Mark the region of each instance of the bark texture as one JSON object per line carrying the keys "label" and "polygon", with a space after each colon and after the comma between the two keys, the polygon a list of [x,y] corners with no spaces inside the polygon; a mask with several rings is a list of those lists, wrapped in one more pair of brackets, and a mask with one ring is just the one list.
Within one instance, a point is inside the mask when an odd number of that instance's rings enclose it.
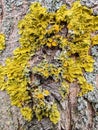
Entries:
{"label": "bark texture", "polygon": [[[50,84],[47,85],[52,87],[45,88],[47,89],[51,92],[53,96],[58,103],[59,111],[60,109],[61,118],[60,122],[56,125],[53,124],[46,118],[39,122],[35,119],[34,119],[30,122],[25,122],[20,113],[18,108],[11,106],[9,97],[6,92],[1,92],[0,90],[0,130],[98,130],[98,46],[94,46],[91,51],[92,54],[95,60],[94,66],[95,70],[91,73],[85,73],[85,76],[88,81],[89,82],[93,84],[95,88],[94,91],[87,94],[82,97],[77,98],[76,96],[79,90],[77,84],[71,84],[70,87],[70,92],[68,98],[65,99],[67,100],[61,101],[61,98],[57,89],[57,85],[52,84],[48,85]],[[17,24],[20,19],[22,19],[28,10],[30,3],[35,2],[33,1],[38,1],[42,3],[42,5],[47,7],[49,11],[54,11],[60,7],[63,3],[65,3],[70,7],[72,2],[76,1],[74,0],[0,0],[0,32],[4,33],[6,36],[6,48],[2,54],[0,56],[0,63],[3,64],[6,58],[12,56],[12,53],[14,49],[18,46],[19,46],[19,40],[18,42],[19,37],[18,33]],[[93,8],[94,15],[98,15],[98,0],[81,0],[81,4],[88,6],[88,7]],[[42,54],[38,54],[39,57]]]}

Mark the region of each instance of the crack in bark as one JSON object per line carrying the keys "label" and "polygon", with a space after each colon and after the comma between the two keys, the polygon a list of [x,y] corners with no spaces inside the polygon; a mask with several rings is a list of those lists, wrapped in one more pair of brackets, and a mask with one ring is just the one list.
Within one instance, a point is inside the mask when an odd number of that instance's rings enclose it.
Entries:
{"label": "crack in bark", "polygon": [[72,115],[71,111],[72,113],[71,104],[70,98],[70,94],[69,92],[68,98],[68,102],[69,114],[69,119],[70,117],[69,121],[70,120],[69,124],[71,124],[69,126],[69,130],[72,130]]}
{"label": "crack in bark", "polygon": [[72,130],[73,128],[73,121],[75,124],[76,116],[76,112],[75,114],[77,103],[77,95],[79,92],[79,87],[77,83],[75,82],[73,83],[71,83],[70,86],[68,98],[68,103],[70,118],[70,125],[69,130]]}

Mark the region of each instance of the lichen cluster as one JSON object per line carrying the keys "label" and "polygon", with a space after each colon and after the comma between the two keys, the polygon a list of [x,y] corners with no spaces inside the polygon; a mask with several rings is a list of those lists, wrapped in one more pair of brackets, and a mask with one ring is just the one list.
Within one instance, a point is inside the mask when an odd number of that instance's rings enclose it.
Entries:
{"label": "lichen cluster", "polygon": [[[5,66],[0,66],[0,88],[7,91],[10,96],[12,104],[20,108],[21,112],[25,119],[30,121],[35,115],[40,121],[44,117],[49,117],[51,121],[55,124],[59,121],[60,115],[56,105],[55,101],[50,101],[46,99],[52,94],[47,90],[43,89],[41,81],[37,82],[36,78],[30,78],[37,75],[38,75],[44,79],[44,82],[51,77],[54,80],[52,81],[61,84],[59,89],[63,98],[67,94],[70,87],[70,83],[76,82],[80,86],[80,90],[79,95],[83,95],[92,90],[93,90],[93,86],[87,82],[84,76],[84,72],[93,72],[93,65],[94,61],[92,56],[90,54],[90,48],[98,43],[98,35],[93,35],[98,29],[98,16],[93,16],[92,10],[86,7],[81,5],[79,0],[72,5],[73,8],[67,9],[66,5],[61,6],[57,11],[52,13],[47,11],[47,9],[41,6],[40,3],[33,3],[30,7],[29,11],[23,19],[19,21],[18,26],[20,37],[19,41],[20,45],[13,53],[14,56],[6,59]],[[53,62],[47,59],[47,54],[45,55],[43,60],[37,65],[31,68],[29,62],[36,52],[44,48],[50,49],[52,50],[57,49],[60,53],[56,54],[54,58]]]}

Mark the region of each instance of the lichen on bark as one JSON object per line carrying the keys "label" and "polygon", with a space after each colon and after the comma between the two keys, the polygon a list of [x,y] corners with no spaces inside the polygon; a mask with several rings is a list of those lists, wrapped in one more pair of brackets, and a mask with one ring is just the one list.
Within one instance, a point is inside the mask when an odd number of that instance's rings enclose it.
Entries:
{"label": "lichen on bark", "polygon": [[[70,129],[82,129],[80,130],[88,129],[87,122],[89,122],[88,118],[87,121],[85,118],[86,116],[88,117],[92,115],[89,114],[89,110],[93,111],[92,110],[93,108],[91,109],[88,108],[89,104],[88,105],[88,100],[86,99],[90,98],[89,99],[89,101],[93,102],[94,101],[95,103],[95,97],[94,99],[90,99],[92,97],[94,96],[90,96],[89,97],[89,93],[86,97],[85,95],[86,98],[84,98],[84,95],[82,99],[81,97],[81,102],[83,103],[77,104],[77,105],[83,104],[85,104],[85,102],[87,102],[85,107],[83,108],[84,112],[84,114],[82,110],[79,111],[80,114],[83,118],[83,121],[81,117],[81,124],[80,122],[81,125],[79,126],[79,122],[75,122],[76,120],[80,118],[79,115],[75,117],[77,118],[75,120],[73,116],[74,114],[71,113],[71,116],[69,113],[70,117],[70,120],[73,120],[73,121],[71,121],[70,125],[69,125]],[[51,80],[50,79],[50,82],[46,82],[46,84],[48,84],[47,86],[43,85],[43,88],[47,89],[45,88],[50,89],[48,90],[52,93],[52,97],[49,99],[50,101],[54,99],[54,97],[57,101],[58,102],[59,102],[58,105],[60,108],[61,109],[61,106],[63,107],[65,109],[64,107],[65,107],[67,108],[66,106],[64,106],[64,103],[62,103],[61,99],[61,95],[59,95],[59,91],[63,91],[62,90],[58,90],[59,84],[57,84],[58,86],[57,88],[55,83],[55,85],[53,84],[53,87],[51,83],[50,84]],[[68,123],[66,118],[64,118],[64,115],[62,114],[62,118],[61,118],[62,120],[59,125],[58,128],[59,129],[68,129],[67,124]],[[36,62],[40,63],[40,62],[43,57],[39,56],[39,55],[44,53],[38,52],[37,52],[35,57],[33,57],[35,61],[33,61],[31,58],[30,63],[31,66],[34,63],[36,66]],[[42,120],[39,124],[38,129],[43,128],[43,129],[47,129],[49,128],[45,128],[45,124],[42,128],[43,121],[44,122],[46,121]],[[69,108],[72,107],[75,107],[72,105],[76,105],[75,103],[77,102],[74,102],[73,104],[69,103],[67,104],[67,103],[66,101],[66,105],[68,105],[69,106],[68,110],[69,111]],[[55,127],[51,125],[53,124],[50,124],[49,129],[52,128],[50,129],[54,128],[52,129],[58,129]],[[47,52],[50,56],[51,53],[51,49],[47,50]],[[91,119],[93,123],[94,125],[94,123],[97,118],[97,115],[95,119],[91,118],[93,119]],[[70,91],[71,94],[68,96],[72,97],[72,91],[75,88],[71,88],[73,89],[71,90]],[[92,129],[96,129],[97,127],[97,125],[96,125],[91,128]],[[33,127],[31,124],[31,129],[35,129],[36,128],[37,130],[37,127]],[[66,115],[65,117],[67,117],[66,111],[67,111],[66,109],[65,111],[64,112],[65,116]],[[26,71],[25,72],[25,73],[28,77],[28,72]],[[26,129],[30,129],[30,126],[28,125],[27,124],[28,128]],[[58,56],[59,52],[59,51],[57,51],[56,53]],[[71,112],[75,111],[73,110],[71,110],[73,109],[71,108],[70,111]],[[36,60],[37,56],[39,58],[38,61]],[[89,82],[89,77],[88,75],[88,79],[89,83],[91,81],[92,84],[92,82],[91,80]],[[45,53],[46,50],[41,50]],[[54,87],[56,92],[55,93],[53,88]],[[94,109],[96,107],[97,109],[97,105],[96,106],[95,104]],[[73,102],[71,98],[69,98],[72,102]],[[65,120],[66,124],[65,126],[64,121]],[[74,124],[73,126],[72,123],[73,122],[74,122]],[[38,85],[38,82],[35,83]],[[85,119],[86,121],[86,125],[85,124]],[[76,94],[78,93],[74,91]],[[93,95],[92,92],[90,93]],[[63,110],[60,112],[62,113]],[[37,121],[35,124],[38,123]],[[48,59],[49,57],[49,56],[47,57]],[[60,106],[59,103],[60,104],[62,105]],[[96,91],[95,94],[96,96]],[[73,95],[74,97],[74,92]],[[71,124],[72,126],[70,127]],[[54,56],[53,54],[52,56]],[[96,61],[95,63],[97,63]],[[71,85],[73,86],[73,84]],[[97,99],[96,102],[97,103]],[[63,32],[62,33],[63,35]],[[95,47],[96,49],[96,46]],[[94,75],[95,77],[95,74]],[[80,108],[81,110],[81,107]],[[86,114],[85,113],[86,111]],[[33,124],[34,126],[34,123]]]}

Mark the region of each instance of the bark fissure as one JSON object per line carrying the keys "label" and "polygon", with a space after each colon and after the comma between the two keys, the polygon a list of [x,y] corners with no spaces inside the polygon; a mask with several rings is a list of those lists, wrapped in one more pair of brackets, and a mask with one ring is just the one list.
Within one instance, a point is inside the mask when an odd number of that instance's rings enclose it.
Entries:
{"label": "bark fissure", "polygon": [[70,98],[70,93],[68,97],[68,102],[69,114],[69,119],[70,122],[69,125],[70,123],[69,128],[68,130],[72,130],[72,111]]}
{"label": "bark fissure", "polygon": [[91,102],[88,101],[88,99],[84,97],[84,99],[87,103],[87,111],[89,116],[88,117],[88,126],[87,124],[88,130],[93,130],[93,119],[95,115],[95,111]]}

